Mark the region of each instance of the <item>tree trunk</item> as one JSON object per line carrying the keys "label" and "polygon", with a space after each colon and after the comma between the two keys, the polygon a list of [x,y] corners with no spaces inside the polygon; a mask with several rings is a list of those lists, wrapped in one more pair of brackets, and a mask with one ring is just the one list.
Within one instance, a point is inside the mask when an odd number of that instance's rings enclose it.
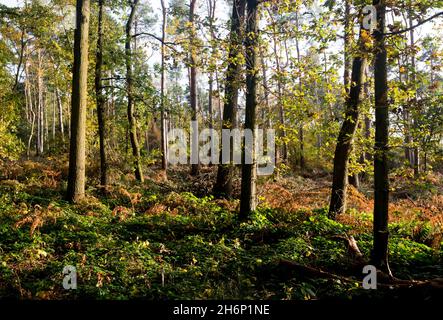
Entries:
{"label": "tree trunk", "polygon": [[28,62],[25,62],[25,100],[27,108],[29,111],[29,121],[31,126],[27,145],[27,157],[29,160],[31,149],[31,145],[34,132],[35,128],[35,122],[36,116],[34,108],[30,86],[31,86],[29,77],[30,77],[28,69]]}
{"label": "tree trunk", "polygon": [[360,189],[360,175],[357,173],[356,173],[349,176],[349,184],[351,185],[358,190]]}
{"label": "tree trunk", "polygon": [[132,153],[134,164],[134,171],[136,179],[141,182],[144,182],[144,178],[142,170],[140,150],[137,132],[137,122],[135,114],[133,91],[133,69],[132,60],[131,37],[132,39],[131,31],[138,3],[139,0],[135,0],[130,4],[131,8],[129,17],[126,24],[125,57],[126,57],[126,78],[127,100],[127,113],[129,125],[128,131],[132,149]]}
{"label": "tree trunk", "polygon": [[344,25],[345,32],[344,37],[344,85],[347,95],[350,93],[351,74],[352,62],[352,57],[350,51],[352,44],[352,21],[350,12],[351,6],[351,0],[345,0]]}
{"label": "tree trunk", "polygon": [[[345,116],[338,138],[334,158],[333,180],[329,213],[330,218],[335,219],[336,215],[346,212],[346,198],[348,182],[348,168],[350,156],[352,149],[354,136],[358,125],[359,115],[359,107],[362,99],[363,89],[365,78],[364,74],[366,66],[366,59],[363,53],[357,56],[353,59],[350,91],[346,98],[346,109]],[[360,34],[360,47],[363,51],[362,39]]]}
{"label": "tree trunk", "polygon": [[263,48],[264,47],[260,46],[260,56],[262,71],[263,83],[264,97],[265,101],[265,105],[262,109],[262,117],[263,127],[266,128],[270,128],[271,126],[270,107],[269,94],[269,90],[267,74],[267,67],[266,62],[264,57]]}
{"label": "tree trunk", "polygon": [[[198,116],[197,89],[197,82],[196,49],[195,38],[196,36],[194,20],[195,18],[195,8],[197,0],[190,0],[190,4],[189,21],[191,30],[190,34],[191,38],[190,43],[190,102],[192,111],[192,115],[191,120],[197,124],[197,126],[195,129],[197,132],[193,132],[197,139],[193,139],[198,141]],[[191,175],[194,176],[198,175],[200,170],[198,149],[197,147],[197,152],[192,160],[191,169]]]}
{"label": "tree trunk", "polygon": [[56,100],[55,93],[54,93],[50,96],[52,96],[52,131],[52,139],[55,140],[56,128]]}
{"label": "tree trunk", "polygon": [[38,58],[37,77],[37,122],[38,126],[37,131],[37,155],[43,155],[44,149],[44,114],[43,95],[43,91],[42,62],[41,51],[39,48],[38,53]]}
{"label": "tree trunk", "polygon": [[[252,212],[256,209],[256,183],[257,169],[255,143],[257,97],[256,94],[258,77],[256,72],[257,64],[258,32],[258,5],[257,0],[247,0],[247,34],[245,43],[246,79],[246,99],[245,122],[245,130],[252,130],[252,144],[247,146],[245,138],[243,143],[242,168],[241,194],[240,205],[240,219],[245,219]],[[246,163],[246,158],[250,158],[250,163]]]}
{"label": "tree trunk", "polygon": [[166,177],[167,164],[168,166],[167,159],[167,151],[168,153],[167,144],[166,121],[165,100],[165,59],[166,49],[165,45],[166,35],[166,26],[167,20],[166,14],[167,14],[165,5],[164,0],[161,0],[162,12],[162,32],[161,55],[161,139],[162,161],[162,168],[165,172]]}
{"label": "tree trunk", "polygon": [[14,90],[17,88],[19,82],[19,78],[22,64],[23,64],[24,56],[26,48],[27,40],[26,42],[25,38],[27,35],[25,31],[26,30],[21,30],[20,45],[19,55],[19,59],[13,87],[13,91]]}
{"label": "tree trunk", "polygon": [[272,20],[273,34],[274,32],[273,41],[273,50],[275,58],[277,79],[277,100],[279,113],[280,129],[278,130],[280,139],[282,140],[281,150],[280,152],[279,158],[281,158],[283,162],[287,162],[288,155],[287,150],[286,136],[285,123],[285,116],[283,104],[283,88],[282,81],[281,77],[283,76],[282,69],[280,61],[279,42],[277,38],[277,34],[282,31],[276,28],[277,23],[272,15],[272,11],[268,8],[268,14]]}
{"label": "tree trunk", "polygon": [[[242,31],[245,15],[246,0],[234,0],[232,13],[231,24],[230,44],[229,51],[229,64],[227,70],[225,84],[225,104],[224,102],[222,129],[227,129],[231,130],[236,128],[236,116],[237,112],[241,73],[241,66],[238,62],[238,58],[242,53],[242,41],[243,33]],[[222,164],[222,154],[220,151],[220,163],[218,166],[217,178],[213,192],[216,197],[232,197],[232,183],[235,167],[232,163]],[[233,139],[231,139],[231,148],[230,153],[232,158],[233,152]]]}
{"label": "tree trunk", "polygon": [[106,126],[105,103],[105,98],[103,94],[102,80],[103,58],[103,22],[104,0],[99,0],[98,5],[98,19],[97,42],[96,57],[95,80],[95,87],[97,110],[98,128],[99,134],[100,156],[100,185],[105,186],[109,185],[108,174],[108,165],[106,147],[106,141],[107,137]]}
{"label": "tree trunk", "polygon": [[[353,23],[350,11],[351,7],[351,0],[345,0],[344,23],[344,86],[346,95],[350,95],[351,77],[351,70],[353,62],[352,60],[351,49],[353,42]],[[360,189],[360,178],[358,172],[349,176],[349,184],[353,185],[356,189]],[[334,118],[334,114],[331,107],[332,120]],[[325,68],[325,75],[326,73],[326,66]],[[325,53],[326,56],[326,50]]]}
{"label": "tree trunk", "polygon": [[[301,119],[298,132],[299,140],[299,154],[298,163],[301,171],[305,170],[304,144],[304,127],[303,122]],[[300,45],[298,35],[295,38],[296,49],[297,55],[298,68],[301,69],[301,60]],[[299,83],[298,81],[299,90],[299,94],[301,94],[303,87],[301,74],[302,74],[301,70],[300,69]],[[295,13],[296,23],[296,29],[298,32],[300,28],[299,25],[299,16],[298,9]]]}
{"label": "tree trunk", "polygon": [[[412,142],[411,131],[411,122],[410,107],[409,103],[405,103],[402,107],[403,110],[402,115],[403,113],[404,138],[404,142],[405,146],[404,150],[405,156],[405,160],[410,167],[413,168],[413,150],[411,147]],[[407,65],[409,60],[409,50],[404,50],[403,54],[400,54],[397,59],[398,66],[399,70],[399,81],[401,85],[409,85],[409,77],[408,70],[403,71],[405,65]],[[401,39],[405,46],[408,46],[408,41],[406,36],[402,36]],[[408,22],[408,19],[402,11],[402,16],[407,26]],[[391,12],[392,19],[395,19],[395,13]]]}
{"label": "tree trunk", "polygon": [[[414,49],[411,52],[411,68],[412,70],[410,80],[411,80],[412,88],[414,91],[414,98],[413,105],[417,103],[417,95],[416,72],[416,55]],[[418,145],[418,138],[416,138],[415,145],[413,149],[413,161],[414,177],[417,178],[419,177],[420,169],[420,151]],[[412,16],[409,14],[409,25],[412,29],[410,31],[410,46],[413,47],[415,46],[415,40],[414,33]],[[417,125],[417,110],[415,110],[412,121],[412,125],[416,131],[418,130]]]}
{"label": "tree trunk", "polygon": [[[214,98],[213,100],[214,92],[214,75],[216,68],[209,70],[209,84],[208,101],[209,123],[209,128],[212,132],[214,125],[214,119],[213,115],[214,111],[213,104],[214,106]],[[216,52],[216,39],[213,22],[214,24],[216,5],[216,0],[208,0],[209,10],[209,29],[211,37],[211,53],[213,56]],[[214,151],[213,137],[211,133],[211,152],[215,152]]]}
{"label": "tree trunk", "polygon": [[384,36],[386,20],[385,21],[386,7],[385,0],[374,0],[373,4],[377,7],[377,27],[374,33],[375,42],[374,45],[376,51],[374,65],[375,91],[375,145],[374,168],[374,245],[372,253],[372,263],[378,268],[390,274],[388,259],[388,236],[389,238],[388,225],[389,185],[388,174],[388,162],[387,158],[389,134],[389,118],[388,95],[387,68],[387,53],[385,45],[385,36]]}
{"label": "tree trunk", "polygon": [[77,0],[76,17],[76,25],[74,45],[74,60],[73,71],[72,94],[71,131],[69,173],[67,196],[68,200],[75,202],[79,201],[84,197],[85,189],[85,148],[87,99],[87,83],[88,61],[88,45],[90,8],[90,4],[89,0]]}
{"label": "tree trunk", "polygon": [[164,0],[161,0],[162,14],[162,30],[161,53],[161,140],[162,162],[162,168],[165,172],[166,177],[167,164],[168,166],[167,159],[167,143],[166,122],[165,99],[165,54],[166,46],[165,48],[166,32],[166,25],[167,21],[166,18],[166,14],[167,14],[165,5]]}
{"label": "tree trunk", "polygon": [[62,137],[62,140],[64,140],[64,132],[63,113],[63,106],[62,101],[60,95],[59,89],[57,87],[56,89],[56,97],[58,109],[59,123],[59,127],[60,133]]}

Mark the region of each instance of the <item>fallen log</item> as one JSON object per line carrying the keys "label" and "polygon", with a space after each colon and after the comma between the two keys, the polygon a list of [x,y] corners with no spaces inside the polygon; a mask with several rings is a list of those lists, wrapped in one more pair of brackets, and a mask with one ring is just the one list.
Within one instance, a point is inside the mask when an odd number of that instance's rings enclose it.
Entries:
{"label": "fallen log", "polygon": [[[328,279],[333,279],[345,282],[362,284],[362,280],[355,278],[343,276],[309,266],[299,264],[293,261],[281,259],[278,264],[278,268],[288,274],[288,276],[292,276],[294,273],[304,277]],[[392,289],[392,290],[399,289],[425,288],[438,291],[443,290],[443,278],[439,278],[428,280],[404,280],[391,277],[381,271],[377,271],[377,280],[378,278],[377,286],[381,288]]]}

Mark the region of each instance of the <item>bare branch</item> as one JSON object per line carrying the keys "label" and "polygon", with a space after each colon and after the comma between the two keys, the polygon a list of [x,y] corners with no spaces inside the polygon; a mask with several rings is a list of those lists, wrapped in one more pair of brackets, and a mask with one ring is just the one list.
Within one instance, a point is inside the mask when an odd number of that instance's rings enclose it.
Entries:
{"label": "bare branch", "polygon": [[415,25],[405,29],[391,32],[387,33],[384,33],[385,36],[388,36],[395,35],[407,32],[412,30],[418,27],[419,26],[424,24],[439,16],[443,15],[443,12],[440,12],[426,19],[421,21]]}

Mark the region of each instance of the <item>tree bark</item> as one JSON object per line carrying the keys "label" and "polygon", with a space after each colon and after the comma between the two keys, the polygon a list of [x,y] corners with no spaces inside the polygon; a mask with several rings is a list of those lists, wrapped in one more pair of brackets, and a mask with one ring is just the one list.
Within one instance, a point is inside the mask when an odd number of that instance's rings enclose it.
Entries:
{"label": "tree bark", "polygon": [[262,71],[262,76],[264,95],[265,105],[262,109],[262,117],[263,127],[266,128],[270,128],[271,126],[270,107],[269,90],[267,72],[267,67],[266,62],[264,57],[263,48],[264,47],[260,46],[260,56]]}
{"label": "tree bark", "polygon": [[105,98],[103,94],[102,76],[103,62],[103,22],[104,0],[99,0],[98,5],[98,20],[97,41],[95,75],[95,87],[96,95],[97,115],[99,136],[100,158],[100,185],[105,186],[109,185],[108,174],[108,165],[106,147],[106,141],[107,137],[106,126],[105,103]]}
{"label": "tree bark", "polygon": [[[216,0],[208,0],[208,5],[209,13],[208,11],[209,19],[209,29],[211,40],[211,53],[212,55],[217,51],[216,44],[216,39],[214,27],[214,23],[216,8]],[[214,92],[214,75],[217,68],[215,66],[214,70],[211,66],[209,73],[209,86],[208,101],[209,123],[209,129],[213,129],[214,125],[213,111],[214,98],[213,100]]]}
{"label": "tree bark", "polygon": [[56,108],[57,110],[56,103],[56,96],[54,92],[51,96],[52,96],[52,132],[52,139],[55,140],[56,130]]}
{"label": "tree bark", "polygon": [[[346,107],[345,116],[338,138],[334,158],[333,180],[330,205],[329,210],[329,217],[335,219],[336,215],[345,213],[347,204],[346,199],[348,183],[348,168],[350,156],[352,149],[354,136],[358,125],[359,117],[359,107],[361,103],[365,78],[364,74],[366,66],[366,61],[365,52],[363,51],[358,55],[353,59],[350,91],[346,98]],[[360,34],[360,48],[363,50],[362,40]]]}
{"label": "tree bark", "polygon": [[[258,37],[258,4],[257,0],[247,0],[247,34],[245,43],[246,47],[245,51],[246,69],[246,99],[245,122],[245,130],[252,130],[252,142],[249,147],[246,143],[246,139],[244,139],[245,143],[243,143],[241,192],[240,207],[240,219],[245,219],[252,212],[256,209],[256,185],[257,169],[255,143],[257,97],[256,94],[258,78],[257,75],[257,59]],[[250,153],[249,157],[252,163],[246,163],[247,153]]]}
{"label": "tree bark", "polygon": [[28,65],[28,63],[26,60],[25,65],[25,100],[28,111],[29,117],[28,115],[29,121],[31,126],[27,145],[27,158],[29,159],[31,151],[31,147],[32,139],[34,134],[35,126],[35,122],[36,116],[33,103],[31,89],[30,77]]}
{"label": "tree bark", "polygon": [[134,20],[137,7],[139,0],[130,1],[130,13],[126,25],[125,55],[126,61],[126,78],[127,100],[127,113],[129,125],[128,131],[131,144],[134,167],[135,178],[140,182],[144,182],[144,178],[142,170],[141,161],[140,148],[137,133],[137,121],[135,113],[133,86],[133,74],[132,55],[131,40],[132,38],[131,31]]}
{"label": "tree bark", "polygon": [[58,88],[56,88],[56,96],[57,104],[58,108],[59,126],[60,133],[62,137],[62,140],[64,140],[64,132],[63,113],[63,106],[62,101],[60,96],[60,92]]}
{"label": "tree bark", "polygon": [[373,3],[377,10],[377,27],[374,32],[375,41],[374,46],[376,51],[374,65],[375,91],[375,145],[374,168],[374,241],[372,253],[372,263],[378,268],[391,275],[388,260],[388,236],[389,238],[388,225],[389,185],[388,174],[388,162],[387,158],[389,134],[389,118],[388,95],[387,68],[387,53],[385,43],[386,5],[385,0],[374,0]]}
{"label": "tree bark", "polygon": [[42,64],[41,49],[38,49],[37,60],[38,58],[37,75],[37,155],[39,156],[43,155],[44,149],[44,115],[43,92],[43,87]]}
{"label": "tree bark", "polygon": [[[411,51],[411,68],[412,70],[410,79],[411,81],[412,88],[414,91],[414,95],[413,104],[417,104],[417,95],[416,72],[416,54],[413,48]],[[413,149],[413,161],[414,177],[418,179],[420,172],[420,152],[418,144],[418,139],[416,139],[414,148]],[[412,49],[415,45],[415,39],[413,25],[413,20],[411,15],[409,12],[409,24],[411,28],[410,33],[410,45]],[[415,130],[418,130],[417,125],[417,111],[416,109],[414,115],[413,113],[412,125]]]}
{"label": "tree bark", "polygon": [[71,127],[69,174],[67,194],[68,201],[76,202],[82,199],[85,193],[85,150],[87,94],[88,53],[90,6],[90,0],[77,0],[76,17],[76,25],[74,45],[74,62],[73,69]]}
{"label": "tree bark", "polygon": [[[301,119],[298,131],[299,141],[299,152],[298,163],[301,171],[303,171],[305,168],[304,145],[304,127],[303,122]],[[295,37],[295,41],[297,56],[298,67],[300,70],[301,66],[301,60],[300,45],[298,35]],[[299,22],[299,16],[298,9],[295,13],[296,23],[296,27],[297,33],[300,29]],[[299,85],[299,93],[301,94],[303,88],[301,72],[300,73],[298,87]]]}
{"label": "tree bark", "polygon": [[275,58],[276,69],[277,79],[277,100],[279,113],[280,129],[278,130],[280,138],[282,141],[281,149],[279,158],[281,158],[283,162],[287,162],[288,155],[287,148],[286,138],[285,119],[285,114],[283,104],[283,88],[282,81],[281,77],[283,76],[280,58],[279,46],[280,44],[277,38],[277,34],[281,31],[276,28],[277,23],[272,15],[272,11],[268,8],[268,13],[271,18],[274,36],[273,37],[273,50]]}
{"label": "tree bark", "polygon": [[352,43],[352,21],[350,12],[351,6],[351,0],[345,0],[344,24],[345,33],[344,36],[344,85],[347,96],[350,91],[351,75],[352,61],[352,57],[350,51]]}
{"label": "tree bark", "polygon": [[[190,0],[190,9],[189,13],[190,33],[191,38],[190,43],[190,100],[192,116],[191,119],[192,121],[197,123],[197,130],[198,132],[198,113],[197,90],[197,69],[196,46],[194,42],[196,36],[195,27],[195,8],[197,0]],[[197,153],[193,162],[197,162],[191,164],[191,175],[194,176],[198,175],[200,170],[199,157],[198,153]],[[196,131],[192,134],[197,135]]]}
{"label": "tree bark", "polygon": [[[242,31],[245,15],[246,0],[234,0],[232,13],[229,55],[228,59],[229,63],[227,70],[225,83],[225,103],[224,103],[222,128],[231,130],[236,128],[236,117],[238,105],[238,100],[240,84],[241,70],[241,66],[238,62],[238,58],[242,53],[242,41],[243,33]],[[222,154],[220,151],[220,163],[218,166],[217,179],[214,187],[213,192],[216,197],[232,197],[232,183],[235,167],[232,163],[226,164],[222,164]],[[232,144],[233,142],[231,138],[231,148],[230,152],[232,157],[233,151]]]}
{"label": "tree bark", "polygon": [[165,100],[165,59],[166,49],[165,45],[166,35],[166,25],[167,21],[166,16],[167,14],[165,5],[164,0],[161,0],[162,14],[162,31],[161,54],[161,139],[162,161],[162,168],[165,172],[166,177],[167,164],[168,166],[167,159],[167,151],[168,153],[167,144],[166,121]]}

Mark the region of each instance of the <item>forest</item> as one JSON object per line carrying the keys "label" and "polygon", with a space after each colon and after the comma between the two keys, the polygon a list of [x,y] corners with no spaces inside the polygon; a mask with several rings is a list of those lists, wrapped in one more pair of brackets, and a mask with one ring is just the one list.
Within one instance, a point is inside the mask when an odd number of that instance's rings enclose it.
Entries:
{"label": "forest", "polygon": [[298,300],[380,301],[384,299],[428,301],[443,301],[443,0],[0,0],[0,299],[31,300]]}

